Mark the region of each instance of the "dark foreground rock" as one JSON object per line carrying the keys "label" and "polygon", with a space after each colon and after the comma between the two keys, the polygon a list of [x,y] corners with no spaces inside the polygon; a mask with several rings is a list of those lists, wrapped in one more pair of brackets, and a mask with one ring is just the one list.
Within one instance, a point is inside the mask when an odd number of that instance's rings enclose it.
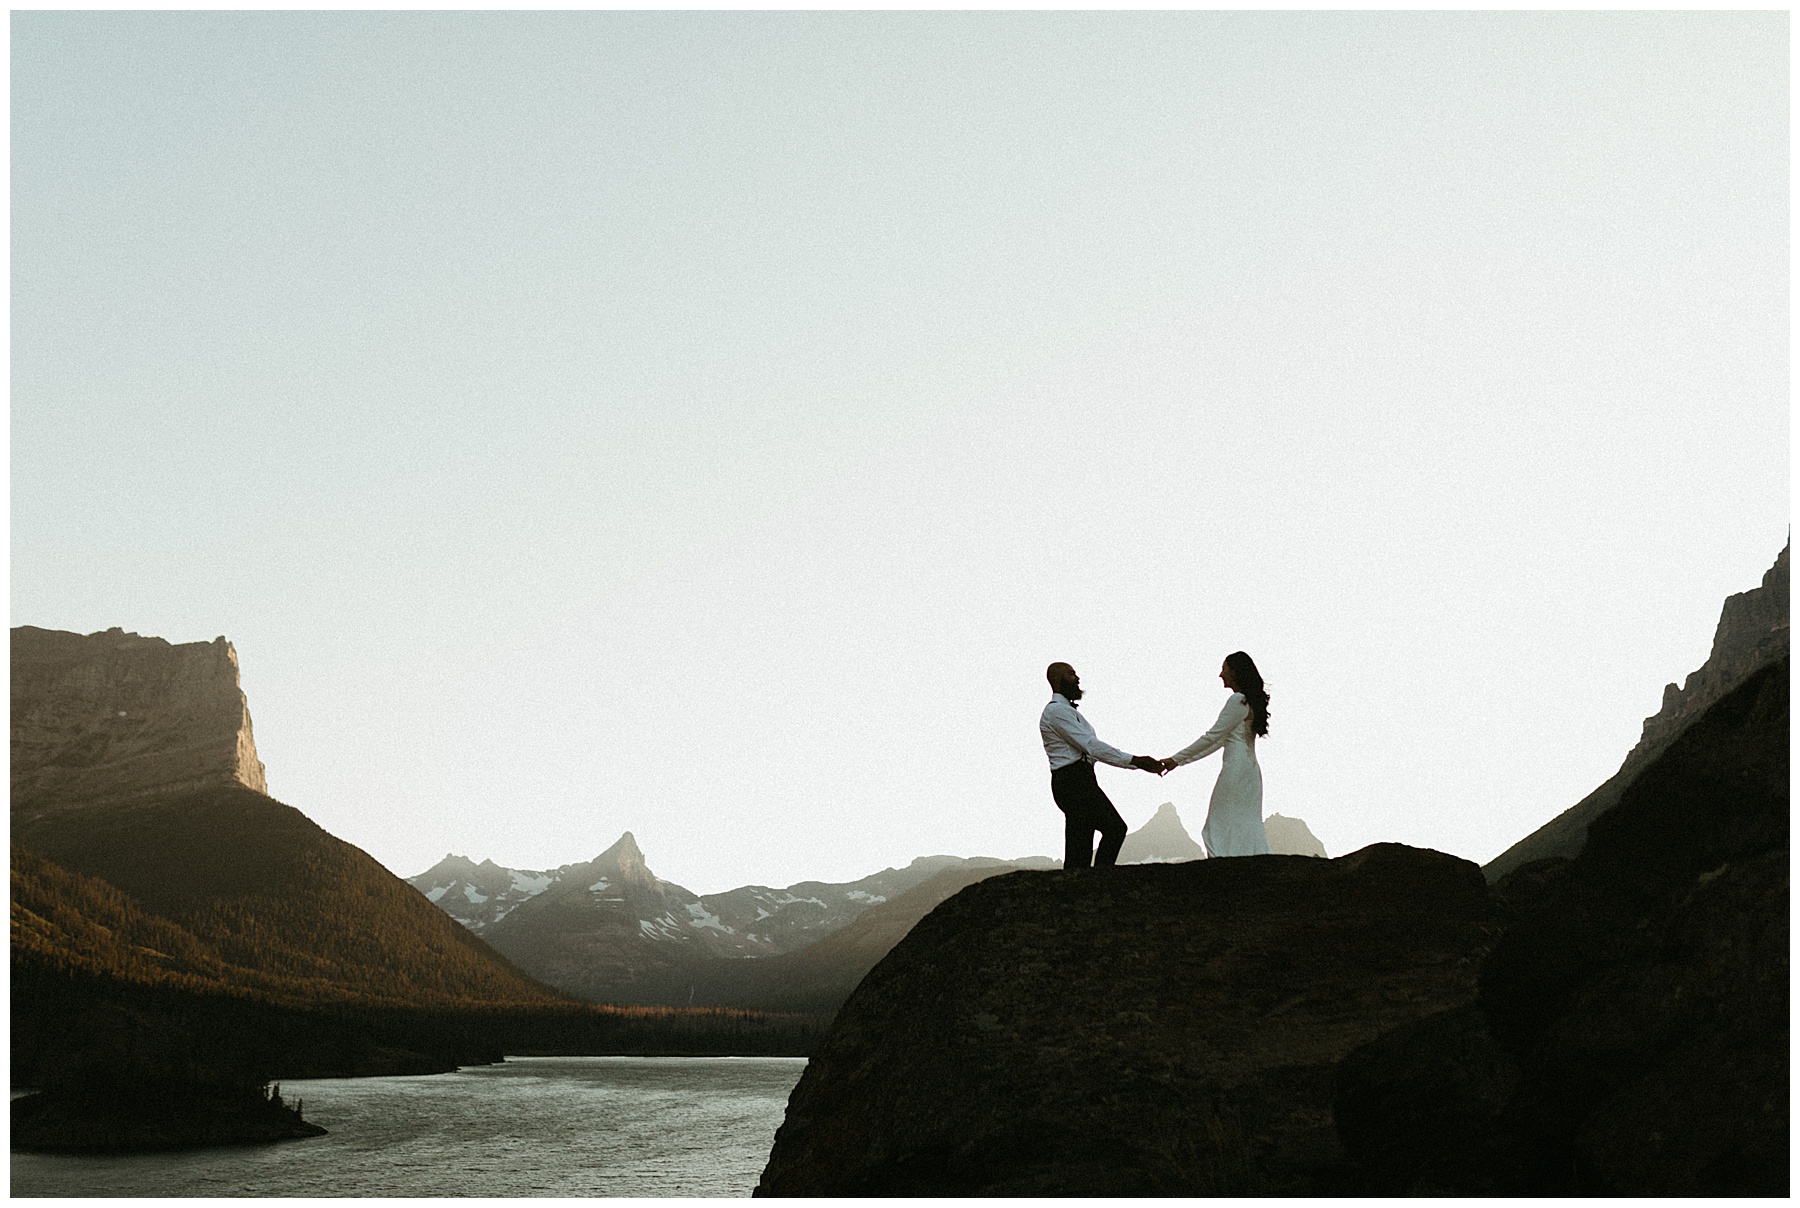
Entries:
{"label": "dark foreground rock", "polygon": [[1593,820],[1579,858],[1539,861],[1514,871],[1497,886],[1509,906],[1510,928],[1484,968],[1478,1002],[1385,1036],[1347,1058],[1339,1072],[1338,1122],[1364,1194],[1724,1196],[1788,1194],[1788,950],[1789,672],[1785,657],[1714,704],[1638,775],[1614,808]]}
{"label": "dark foreground rock", "polygon": [[18,1099],[11,1104],[11,1145],[18,1150],[75,1153],[109,1153],[166,1150],[206,1146],[260,1143],[325,1135],[327,1130],[303,1120],[300,1105],[285,1104],[277,1088],[270,1094],[258,1086],[216,1086],[174,1083],[134,1083],[127,1086],[95,1086],[52,1090]]}
{"label": "dark foreground rock", "polygon": [[1322,1194],[1347,1188],[1354,1179],[1333,1123],[1334,1069],[1343,1056],[1387,1032],[1472,1002],[1480,963],[1498,936],[1496,905],[1476,865],[1439,853],[1383,843],[1335,860],[1274,856],[1067,873],[1021,872],[986,880],[957,894],[918,925],[858,986],[796,1088],[757,1195],[1219,1195]]}

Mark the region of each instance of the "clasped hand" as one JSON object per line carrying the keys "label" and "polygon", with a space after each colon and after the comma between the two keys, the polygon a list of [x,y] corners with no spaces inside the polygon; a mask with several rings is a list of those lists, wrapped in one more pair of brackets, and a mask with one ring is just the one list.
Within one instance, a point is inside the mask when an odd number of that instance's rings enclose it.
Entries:
{"label": "clasped hand", "polygon": [[1137,756],[1132,758],[1132,766],[1144,771],[1156,773],[1160,776],[1165,774],[1176,766],[1172,760],[1164,759],[1160,760],[1150,756]]}

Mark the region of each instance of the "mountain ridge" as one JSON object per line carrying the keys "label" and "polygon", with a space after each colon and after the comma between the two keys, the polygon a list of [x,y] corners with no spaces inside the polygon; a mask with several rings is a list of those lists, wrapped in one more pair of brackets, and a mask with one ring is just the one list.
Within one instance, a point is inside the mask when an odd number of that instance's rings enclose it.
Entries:
{"label": "mountain ridge", "polygon": [[[407,880],[445,913],[472,929],[530,976],[589,1001],[650,1005],[706,1005],[761,1010],[831,1012],[909,928],[949,895],[991,875],[1059,867],[1049,856],[1006,861],[988,857],[925,856],[848,883],[805,881],[779,889],[754,885],[702,896],[652,874],[630,831],[598,858],[549,870],[515,869],[454,854]],[[1121,848],[1120,864],[1204,859],[1204,849],[1187,834],[1174,803],[1165,803]],[[1277,853],[1324,856],[1324,850],[1302,820],[1269,816],[1270,844]]]}
{"label": "mountain ridge", "polygon": [[1585,844],[1589,824],[1615,806],[1637,776],[1655,761],[1695,719],[1757,672],[1789,655],[1789,568],[1790,542],[1784,546],[1758,586],[1725,599],[1707,660],[1680,685],[1666,684],[1659,712],[1645,719],[1639,741],[1626,756],[1618,771],[1590,794],[1514,844],[1482,867],[1491,882],[1537,859],[1577,856]]}
{"label": "mountain ridge", "polygon": [[[407,881],[440,909],[489,941],[500,953],[538,979],[590,1001],[648,1005],[709,1005],[761,1008],[769,979],[749,966],[800,951],[940,875],[954,870],[1055,866],[1046,856],[1015,863],[983,857],[922,856],[902,868],[888,868],[846,884],[806,881],[778,889],[754,884],[703,896],[653,874],[629,831],[597,858],[548,870],[518,870],[453,854]],[[815,971],[814,979],[836,986],[838,975]]]}

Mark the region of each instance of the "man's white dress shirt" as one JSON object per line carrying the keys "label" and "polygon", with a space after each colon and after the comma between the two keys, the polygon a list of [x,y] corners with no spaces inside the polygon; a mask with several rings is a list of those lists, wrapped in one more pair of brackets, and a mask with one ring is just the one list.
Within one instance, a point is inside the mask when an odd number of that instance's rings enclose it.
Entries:
{"label": "man's white dress shirt", "polygon": [[1071,701],[1057,692],[1045,707],[1040,719],[1040,731],[1050,766],[1054,770],[1087,759],[1122,767],[1131,767],[1133,757],[1099,740],[1091,726]]}

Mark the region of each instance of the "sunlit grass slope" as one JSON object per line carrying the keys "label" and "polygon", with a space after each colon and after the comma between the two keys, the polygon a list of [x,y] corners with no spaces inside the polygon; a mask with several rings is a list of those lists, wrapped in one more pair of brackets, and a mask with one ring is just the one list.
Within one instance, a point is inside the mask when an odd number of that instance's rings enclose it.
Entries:
{"label": "sunlit grass slope", "polygon": [[14,954],[123,978],[235,991],[293,1005],[347,1002],[437,1009],[557,1003],[565,997],[533,981],[364,852],[324,831],[299,811],[249,789],[218,788],[127,803],[41,811],[14,809],[13,839],[31,851],[14,855]]}

